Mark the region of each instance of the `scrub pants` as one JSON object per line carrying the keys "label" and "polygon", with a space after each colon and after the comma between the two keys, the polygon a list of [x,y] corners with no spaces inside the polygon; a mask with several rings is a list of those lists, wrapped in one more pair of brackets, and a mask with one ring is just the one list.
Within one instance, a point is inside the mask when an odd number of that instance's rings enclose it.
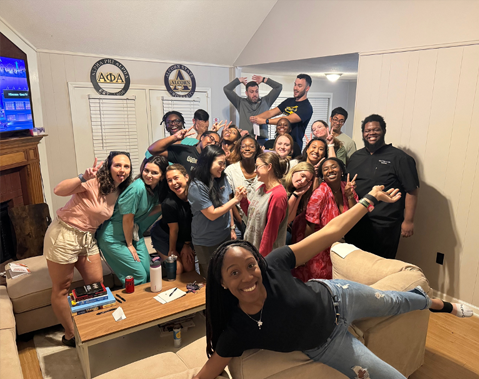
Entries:
{"label": "scrub pants", "polygon": [[400,314],[415,310],[428,309],[433,301],[418,287],[408,292],[386,291],[381,291],[359,283],[339,279],[329,280],[313,279],[306,283],[314,290],[323,285],[330,290],[338,315],[337,325],[325,344],[314,349],[302,351],[313,360],[327,365],[339,371],[349,378],[354,379],[360,378],[383,379],[406,379],[403,375],[390,365],[380,359],[350,333],[347,328],[355,320],[368,317],[380,317]]}
{"label": "scrub pants", "polygon": [[136,250],[141,262],[135,261],[127,246],[123,243],[108,244],[108,248],[101,248],[102,252],[108,264],[125,287],[125,280],[126,276],[130,275],[134,277],[134,284],[137,285],[147,283],[150,281],[150,257],[143,237],[138,241],[133,241],[133,245]]}

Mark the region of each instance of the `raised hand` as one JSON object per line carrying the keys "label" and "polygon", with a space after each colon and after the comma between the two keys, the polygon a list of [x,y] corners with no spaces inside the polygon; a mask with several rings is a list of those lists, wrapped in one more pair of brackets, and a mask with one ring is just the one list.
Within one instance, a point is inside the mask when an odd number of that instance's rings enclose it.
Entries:
{"label": "raised hand", "polygon": [[90,168],[86,169],[84,175],[83,173],[83,177],[85,180],[89,180],[95,178],[98,171],[103,164],[103,161],[98,164],[98,160],[99,159],[95,158],[93,166]]}
{"label": "raised hand", "polygon": [[384,187],[383,185],[377,185],[379,186],[374,186],[372,190],[368,193],[370,194],[376,198],[377,200],[382,201],[388,203],[393,203],[397,201],[401,198],[401,194],[398,189],[390,189],[387,191],[383,191]]}
{"label": "raised hand", "polygon": [[307,145],[313,138],[313,133],[310,133],[309,139],[308,136],[306,134],[304,135],[306,142]]}
{"label": "raised hand", "polygon": [[248,134],[249,134],[247,130],[245,130],[238,128],[238,130],[240,134],[242,137]]}
{"label": "raised hand", "polygon": [[[223,127],[226,126],[226,120],[222,120],[218,122],[215,122],[212,126],[212,131],[216,132]],[[228,126],[231,125],[232,121],[228,124]]]}
{"label": "raised hand", "polygon": [[248,82],[247,77],[241,77],[237,79],[239,80],[239,81],[246,86],[246,85]]}
{"label": "raised hand", "polygon": [[195,127],[191,126],[190,128],[186,129],[182,129],[176,132],[174,135],[177,141],[185,139],[187,137],[196,134],[194,133],[196,132],[191,130]]}
{"label": "raised hand", "polygon": [[261,84],[263,80],[263,76],[255,75],[253,75],[252,78],[252,80],[256,82],[259,86],[260,82]]}
{"label": "raised hand", "polygon": [[314,165],[315,175],[318,176],[319,174],[319,169],[321,162],[325,160],[325,158],[322,158],[318,163]]}
{"label": "raised hand", "polygon": [[240,186],[236,188],[235,192],[235,196],[234,196],[237,201],[240,202],[243,198],[247,196],[247,191],[245,187],[244,186]]}
{"label": "raised hand", "polygon": [[350,179],[350,174],[348,174],[347,177],[347,181],[344,189],[346,197],[349,198],[354,197],[355,193],[356,182],[355,181],[357,177],[357,173],[353,178],[351,182]]}
{"label": "raised hand", "polygon": [[327,129],[327,133],[326,140],[329,146],[329,144],[334,144],[334,137],[335,139],[334,135],[329,132],[329,129]]}

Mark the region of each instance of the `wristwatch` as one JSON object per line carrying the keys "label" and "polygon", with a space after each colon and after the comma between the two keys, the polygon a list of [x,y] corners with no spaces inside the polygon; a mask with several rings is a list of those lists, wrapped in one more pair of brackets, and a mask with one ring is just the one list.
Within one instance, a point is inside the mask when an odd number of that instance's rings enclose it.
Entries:
{"label": "wristwatch", "polygon": [[81,183],[84,183],[88,180],[84,179],[83,174],[79,174],[78,177],[80,179]]}
{"label": "wristwatch", "polygon": [[369,194],[367,194],[363,197],[371,201],[374,206],[376,206],[379,202],[375,197]]}
{"label": "wristwatch", "polygon": [[268,118],[265,120],[266,124],[269,124],[269,118]]}
{"label": "wristwatch", "polygon": [[267,77],[263,77],[262,79],[262,83],[264,83],[266,78]]}
{"label": "wristwatch", "polygon": [[374,206],[373,203],[369,203],[365,198],[363,198],[359,200],[359,203],[365,207],[368,211],[368,212],[372,212],[374,210]]}
{"label": "wristwatch", "polygon": [[235,225],[231,226],[230,227],[230,228],[233,232],[236,228],[236,226]]}

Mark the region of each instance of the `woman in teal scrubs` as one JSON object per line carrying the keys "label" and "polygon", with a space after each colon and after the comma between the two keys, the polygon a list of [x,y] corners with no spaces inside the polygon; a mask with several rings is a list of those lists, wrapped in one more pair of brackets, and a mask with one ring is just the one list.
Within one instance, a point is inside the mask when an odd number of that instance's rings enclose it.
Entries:
{"label": "woman in teal scrubs", "polygon": [[131,274],[134,278],[135,285],[146,283],[150,280],[149,275],[150,257],[142,234],[159,218],[161,208],[159,204],[163,201],[167,193],[167,187],[164,180],[165,172],[168,162],[165,157],[153,156],[144,160],[141,166],[141,172],[136,179],[122,194],[117,201],[112,217],[99,228],[96,237],[100,248],[107,262],[124,286],[126,277]]}

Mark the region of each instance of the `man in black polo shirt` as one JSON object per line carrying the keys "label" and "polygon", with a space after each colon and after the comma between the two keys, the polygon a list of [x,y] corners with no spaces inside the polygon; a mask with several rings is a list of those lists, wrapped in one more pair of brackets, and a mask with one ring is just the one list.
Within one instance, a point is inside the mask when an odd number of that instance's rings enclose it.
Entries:
{"label": "man in black polo shirt", "polygon": [[170,136],[159,140],[153,143],[147,150],[153,155],[160,155],[168,158],[169,162],[182,164],[190,175],[191,169],[196,166],[197,162],[202,150],[209,145],[219,145],[220,137],[216,132],[210,131],[206,131],[201,135],[199,143],[193,146],[184,145],[175,143],[182,140],[191,135],[195,134],[192,130],[193,126],[188,129],[182,129]]}
{"label": "man in black polo shirt", "polygon": [[381,184],[385,186],[385,190],[392,188],[399,188],[402,195],[401,200],[388,206],[384,206],[385,203],[380,203],[357,224],[346,236],[346,241],[364,250],[386,258],[395,258],[400,236],[409,237],[413,235],[414,227],[414,216],[417,202],[419,183],[415,160],[411,156],[389,144],[385,144],[386,124],[382,116],[374,114],[369,116],[363,121],[361,126],[365,148],[358,150],[352,155],[348,163],[347,170],[351,177],[357,174],[356,185],[356,192],[360,198],[367,194],[373,186]]}
{"label": "man in black polo shirt", "polygon": [[[291,135],[293,139],[299,146],[302,150],[303,139],[306,128],[313,114],[313,109],[307,97],[308,92],[312,83],[312,80],[310,76],[306,74],[299,74],[295,81],[293,91],[294,97],[285,100],[275,108],[264,112],[256,116],[250,116],[250,122],[260,124],[258,125],[269,124],[276,125],[280,118],[285,117],[291,122]],[[275,119],[271,118],[280,114],[284,114],[284,116]]]}

